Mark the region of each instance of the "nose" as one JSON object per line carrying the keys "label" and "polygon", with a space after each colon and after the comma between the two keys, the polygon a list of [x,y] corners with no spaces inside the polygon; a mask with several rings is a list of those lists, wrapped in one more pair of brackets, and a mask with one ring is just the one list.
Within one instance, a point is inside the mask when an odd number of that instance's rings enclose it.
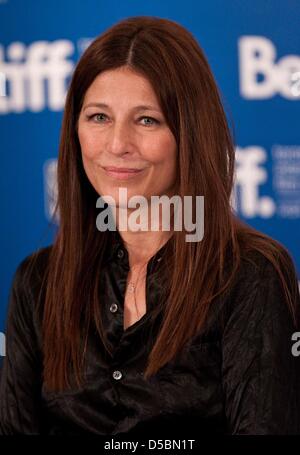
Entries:
{"label": "nose", "polygon": [[122,156],[126,154],[131,154],[136,151],[136,147],[134,141],[134,134],[130,126],[127,121],[121,122],[115,122],[110,129],[108,133],[106,148],[107,152],[117,156]]}

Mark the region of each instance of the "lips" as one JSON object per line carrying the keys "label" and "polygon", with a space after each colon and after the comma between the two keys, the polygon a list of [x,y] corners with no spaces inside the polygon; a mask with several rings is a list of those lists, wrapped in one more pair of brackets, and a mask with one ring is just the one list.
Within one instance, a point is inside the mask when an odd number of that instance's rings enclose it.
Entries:
{"label": "lips", "polygon": [[131,168],[121,168],[109,166],[110,167],[103,167],[104,170],[107,175],[114,178],[122,180],[127,180],[125,179],[133,178],[139,174],[143,171],[143,169]]}
{"label": "lips", "polygon": [[126,172],[124,173],[133,172],[138,172],[142,170],[143,169],[131,168],[126,168],[110,167],[104,167],[105,170],[115,172]]}

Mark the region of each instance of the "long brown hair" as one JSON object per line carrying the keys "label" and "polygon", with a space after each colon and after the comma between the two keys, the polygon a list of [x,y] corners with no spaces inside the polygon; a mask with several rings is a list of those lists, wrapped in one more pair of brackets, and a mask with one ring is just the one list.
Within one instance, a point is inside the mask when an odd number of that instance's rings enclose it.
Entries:
{"label": "long brown hair", "polygon": [[[192,34],[176,22],[156,17],[129,17],[117,23],[93,41],[81,57],[75,69],[66,99],[61,135],[58,163],[58,198],[57,207],[60,219],[59,228],[50,254],[43,313],[44,382],[48,389],[62,390],[70,385],[70,370],[74,371],[77,384],[81,384],[89,329],[93,323],[105,345],[105,338],[102,325],[98,287],[102,261],[109,235],[96,229],[96,200],[98,196],[85,175],[77,133],[77,122],[85,93],[98,74],[126,65],[147,78],[153,86],[168,124],[176,139],[178,152],[178,195],[205,195],[205,238],[200,242],[185,242],[185,232],[175,232],[171,240],[170,270],[168,298],[164,306],[163,321],[149,357],[145,377],[155,373],[178,353],[189,339],[203,327],[211,304],[216,297],[229,288],[238,269],[242,255],[251,250],[258,250],[271,261],[279,273],[289,307],[296,322],[295,306],[296,296],[291,294],[283,269],[292,272],[292,265],[284,249],[279,243],[238,220],[231,207],[230,200],[233,186],[235,150],[218,89],[204,54]],[[223,273],[230,254],[232,267],[229,274]]]}

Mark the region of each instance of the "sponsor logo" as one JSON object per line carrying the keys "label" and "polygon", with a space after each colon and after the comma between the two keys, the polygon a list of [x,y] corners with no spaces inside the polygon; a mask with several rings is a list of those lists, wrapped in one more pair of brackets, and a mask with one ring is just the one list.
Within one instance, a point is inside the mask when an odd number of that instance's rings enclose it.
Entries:
{"label": "sponsor logo", "polygon": [[6,96],[6,78],[4,73],[2,72],[0,72],[0,97],[2,97]]}
{"label": "sponsor logo", "polygon": [[0,356],[5,356],[6,354],[6,341],[5,334],[1,332],[0,333]]}
{"label": "sponsor logo", "polygon": [[50,159],[45,162],[43,168],[44,193],[44,207],[46,218],[50,220],[54,221],[57,225],[59,221],[59,213],[54,214],[57,200],[58,193],[57,180],[57,159]]}
{"label": "sponsor logo", "polygon": [[277,213],[281,218],[292,219],[300,218],[300,145],[286,145],[274,144],[271,149],[272,163],[272,170],[273,190],[276,195],[277,207]]}
{"label": "sponsor logo", "polygon": [[241,96],[248,99],[265,99],[270,98],[278,94],[287,99],[292,100],[300,100],[300,56],[296,55],[287,55],[281,58],[276,61],[276,49],[272,41],[262,36],[241,36],[238,41],[240,88]]}

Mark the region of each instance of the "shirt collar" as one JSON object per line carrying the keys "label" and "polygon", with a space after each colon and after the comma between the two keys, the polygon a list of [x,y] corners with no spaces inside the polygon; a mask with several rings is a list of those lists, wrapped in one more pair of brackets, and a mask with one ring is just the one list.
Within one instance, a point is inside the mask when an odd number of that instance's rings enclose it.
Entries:
{"label": "shirt collar", "polygon": [[[118,230],[114,231],[109,231],[107,246],[107,253],[105,258],[105,262],[113,260],[120,261],[128,264],[128,253],[126,249],[122,238]],[[171,245],[170,238],[155,254],[150,260],[149,263],[157,262],[158,264],[162,260],[165,255],[168,249]]]}

